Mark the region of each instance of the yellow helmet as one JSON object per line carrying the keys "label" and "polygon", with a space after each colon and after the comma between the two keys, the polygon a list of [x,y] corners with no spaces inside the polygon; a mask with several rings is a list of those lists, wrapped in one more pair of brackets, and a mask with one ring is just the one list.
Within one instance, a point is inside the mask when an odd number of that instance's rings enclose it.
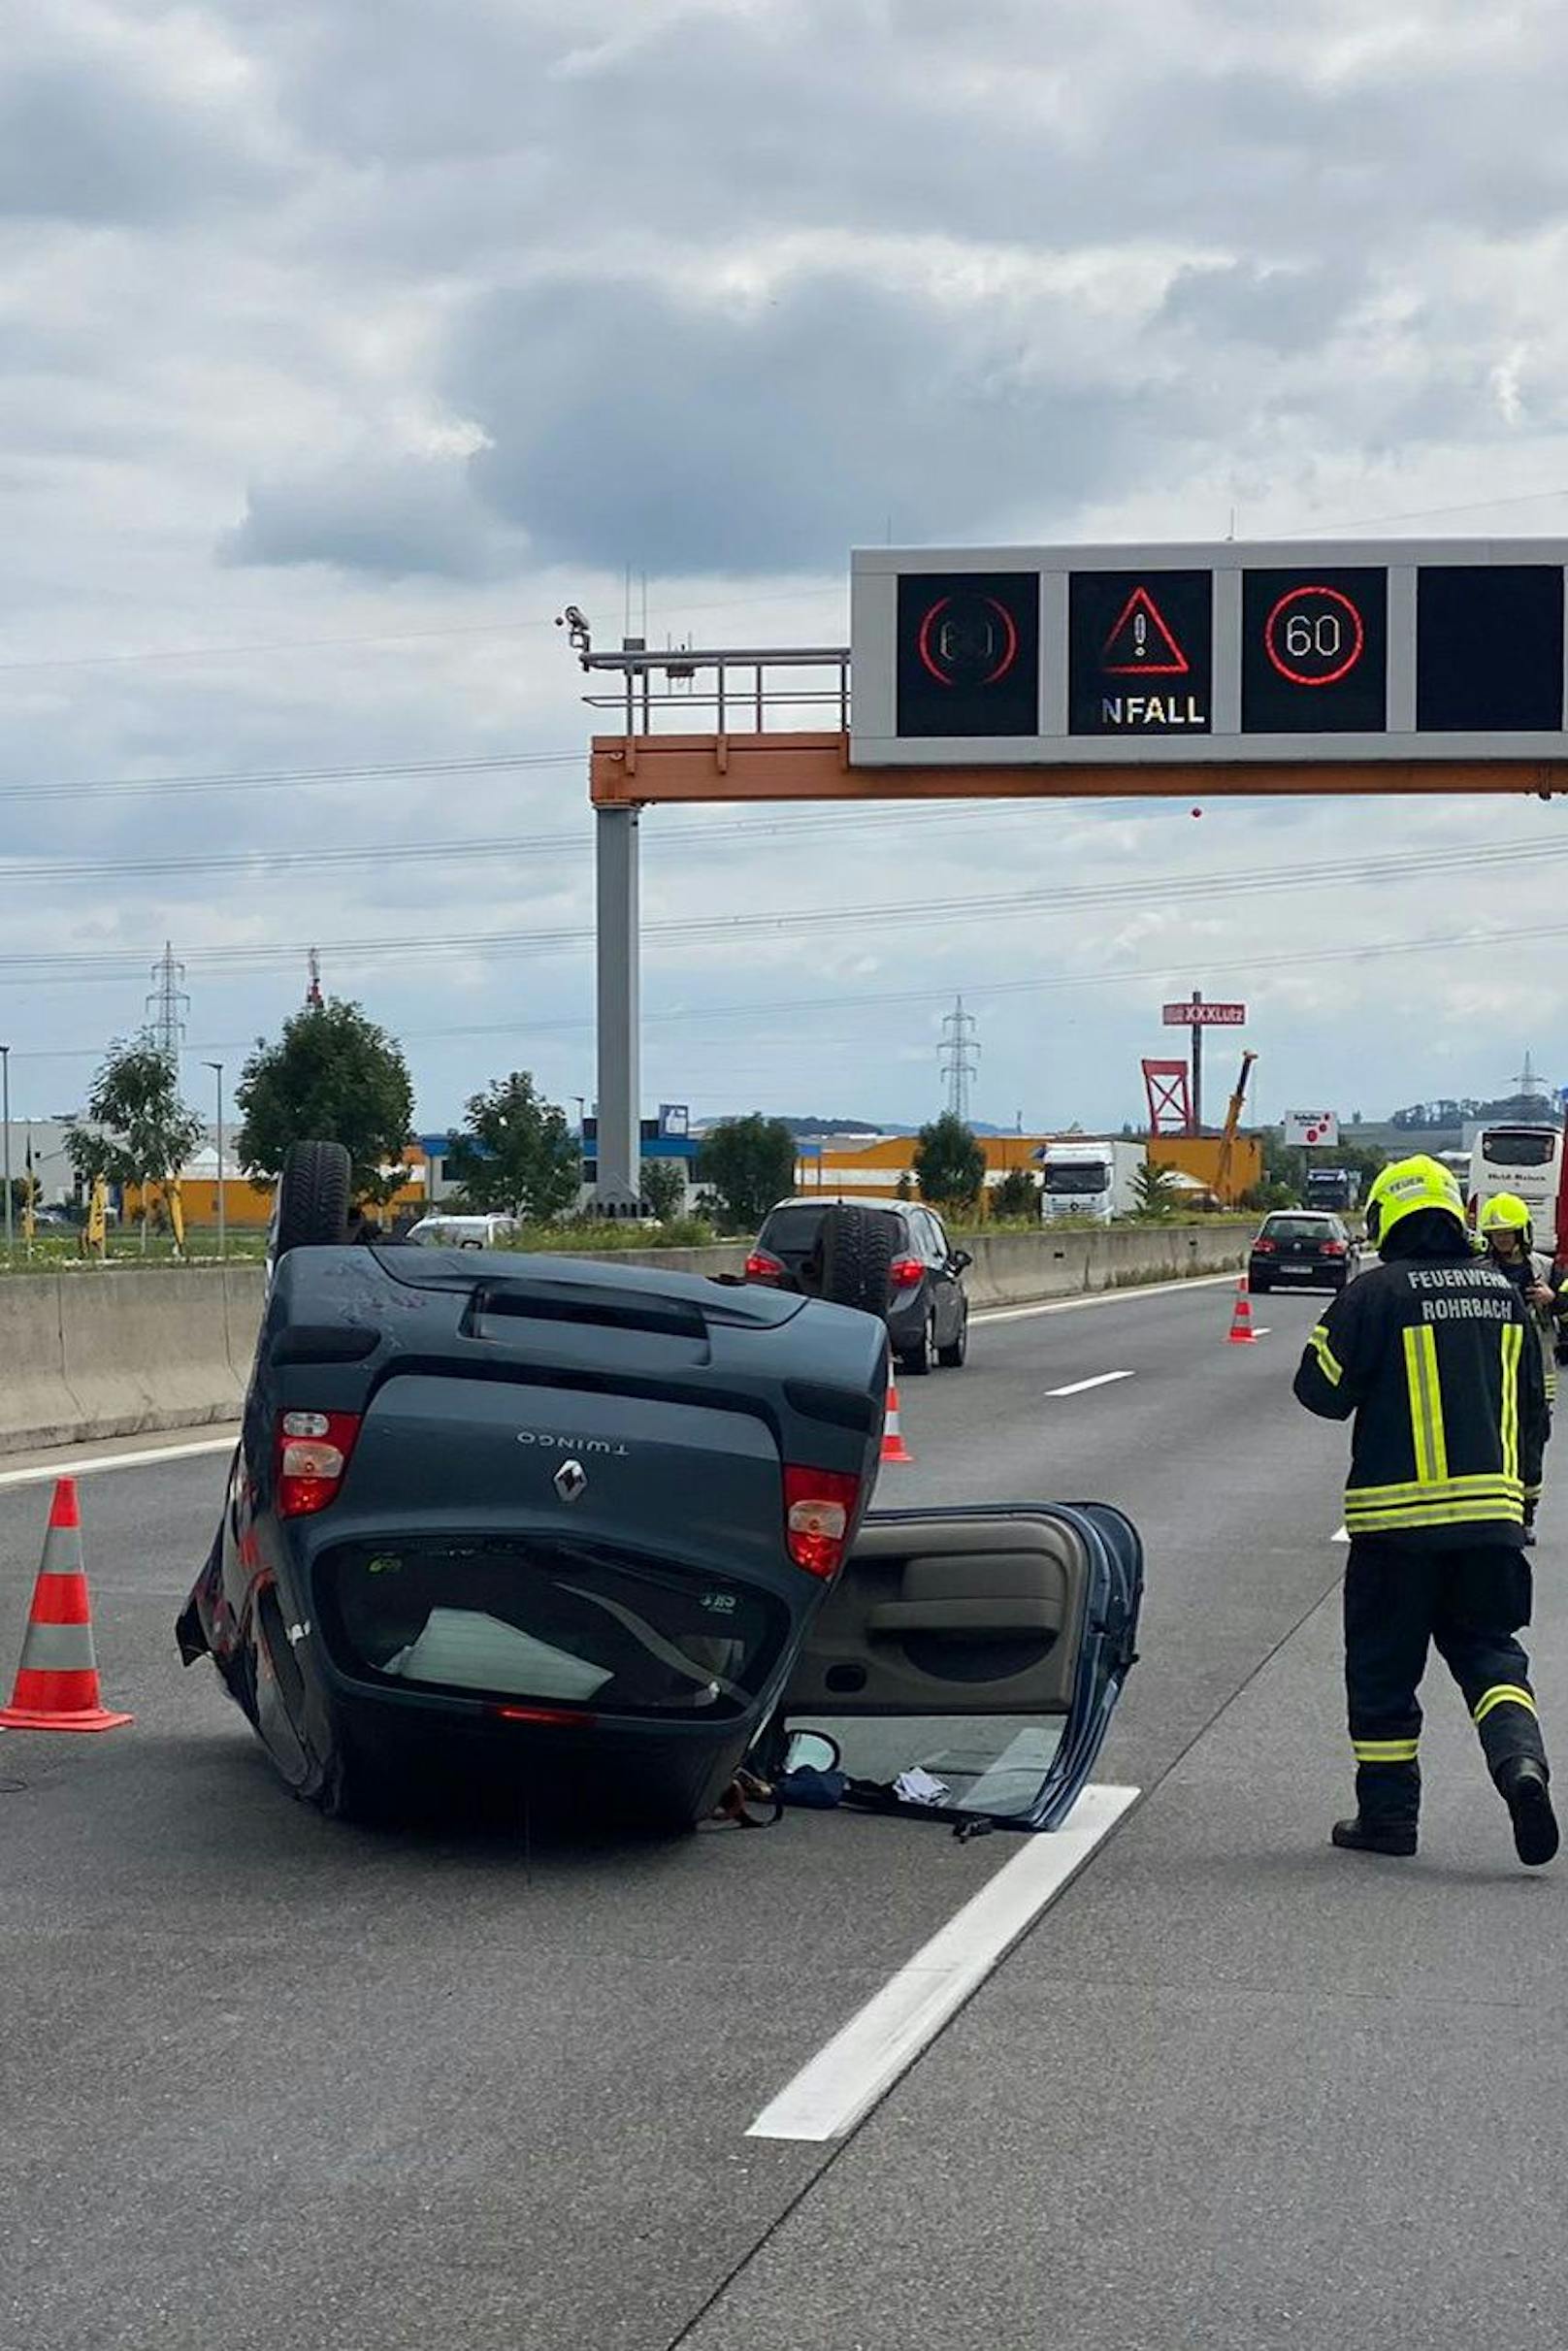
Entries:
{"label": "yellow helmet", "polygon": [[1501,1192],[1491,1196],[1482,1207],[1479,1220],[1479,1230],[1484,1234],[1498,1230],[1512,1230],[1520,1233],[1527,1247],[1531,1230],[1531,1218],[1529,1208],[1523,1199],[1512,1193]]}
{"label": "yellow helmet", "polygon": [[1367,1237],[1380,1247],[1398,1223],[1411,1214],[1432,1209],[1451,1215],[1463,1228],[1464,1213],[1460,1191],[1452,1172],[1427,1155],[1417,1155],[1385,1167],[1375,1180],[1368,1196],[1366,1219]]}

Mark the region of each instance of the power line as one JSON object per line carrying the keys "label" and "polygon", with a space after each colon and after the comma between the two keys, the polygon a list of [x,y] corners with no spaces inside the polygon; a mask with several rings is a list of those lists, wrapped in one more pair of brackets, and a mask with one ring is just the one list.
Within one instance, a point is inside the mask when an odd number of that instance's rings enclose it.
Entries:
{"label": "power line", "polygon": [[[360,635],[208,645],[170,649],[150,648],[112,654],[26,657],[0,662],[0,673],[106,668],[220,660],[284,652],[310,652],[543,632],[556,626],[553,616]],[[785,595],[724,600],[698,604],[677,603],[682,616],[776,605],[812,605],[826,603],[830,597],[841,607],[845,599],[842,587],[795,596]]]}
{"label": "power line", "polygon": [[[1521,944],[1568,939],[1568,923],[1510,927],[1504,931],[1455,931],[1268,956],[1205,959],[1205,969],[1217,977],[1242,978],[1265,972],[1377,961],[1432,952],[1511,949]],[[845,993],[817,997],[649,1008],[642,1015],[644,1025],[679,1024],[685,1035],[713,1019],[740,1019],[775,1029],[817,1011],[866,1010],[929,1004],[948,1000],[945,989]],[[1137,983],[1169,984],[1178,963],[1164,964],[982,983],[978,992],[986,998],[1051,994]],[[592,1015],[453,1025],[399,1032],[405,1045],[483,1036],[531,1036],[587,1032],[596,1026]],[[66,1049],[14,1050],[15,1060],[94,1060],[102,1057],[103,1045]],[[252,1036],[208,1041],[192,1049],[202,1053],[249,1052],[256,1040]]]}
{"label": "power line", "polygon": [[[1018,892],[774,910],[753,914],[675,917],[643,925],[644,938],[706,944],[762,935],[805,935],[827,931],[1001,920],[1049,906],[1056,912],[1087,911],[1126,904],[1214,902],[1270,892],[1367,886],[1382,877],[1409,879],[1516,865],[1522,853],[1539,865],[1568,860],[1568,841],[1494,840],[1377,859],[1359,857],[1188,875],[1155,889],[1145,873],[1119,881],[1070,886],[1052,884]],[[341,959],[458,953],[466,955],[557,953],[592,944],[591,924],[482,933],[449,932],[421,937],[405,934],[326,942]],[[495,836],[461,843],[390,845],[379,855],[394,860],[516,856],[539,845],[522,836]],[[9,968],[31,973],[123,967],[132,950],[0,955],[0,974]],[[301,953],[298,943],[207,948],[190,956],[208,969],[259,968]],[[348,865],[374,851],[304,851],[220,860],[219,870]],[[0,882],[48,878],[43,864],[18,861],[0,866]],[[85,868],[95,874],[132,870],[129,865]]]}
{"label": "power line", "polygon": [[366,763],[244,771],[0,784],[0,799],[7,802],[112,799],[142,795],[178,796],[304,787],[345,782],[441,779],[464,774],[507,773],[585,765],[585,751],[461,756],[417,762]]}

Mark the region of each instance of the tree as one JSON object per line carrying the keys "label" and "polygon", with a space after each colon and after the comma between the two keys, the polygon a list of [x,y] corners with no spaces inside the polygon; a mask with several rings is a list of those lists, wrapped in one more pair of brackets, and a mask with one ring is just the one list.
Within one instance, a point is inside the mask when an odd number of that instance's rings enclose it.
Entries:
{"label": "tree", "polygon": [[410,1136],[413,1102],[408,1069],[400,1046],[353,1002],[331,997],[323,1005],[305,1008],[288,1020],[275,1044],[260,1038],[245,1064],[235,1094],[242,1121],[235,1148],[246,1173],[275,1181],[291,1145],[308,1140],[337,1141],[350,1153],[352,1189],[357,1199],[385,1202],[407,1179],[401,1159]]}
{"label": "tree", "polygon": [[986,1170],[985,1150],[966,1124],[950,1111],[920,1129],[912,1158],[922,1198],[953,1213],[972,1208],[982,1189]]}
{"label": "tree", "polygon": [[562,1109],[542,1098],[530,1072],[516,1070],[467,1100],[465,1129],[450,1133],[446,1168],[472,1208],[483,1212],[506,1212],[541,1223],[551,1220],[575,1202],[581,1181],[581,1151]]}
{"label": "tree", "polygon": [[173,1184],[203,1138],[203,1122],[179,1099],[177,1067],[146,1032],[133,1040],[114,1040],[89,1093],[85,1111],[90,1125],[74,1125],[67,1132],[65,1149],[77,1173],[87,1183],[99,1177],[113,1184],[140,1189],[142,1243],[146,1248],[151,1191]]}
{"label": "tree", "polygon": [[1151,1221],[1163,1220],[1174,1212],[1180,1191],[1172,1167],[1147,1159],[1132,1175],[1132,1189],[1137,1204],[1136,1215]]}
{"label": "tree", "polygon": [[686,1187],[684,1170],[680,1162],[669,1159],[646,1159],[641,1164],[640,1195],[651,1215],[666,1223],[681,1216],[685,1206]]}
{"label": "tree", "polygon": [[992,1194],[992,1210],[996,1216],[1010,1218],[1038,1218],[1040,1213],[1039,1188],[1033,1175],[1028,1168],[1014,1168],[1005,1173]]}
{"label": "tree", "polygon": [[701,1180],[717,1194],[723,1214],[735,1226],[754,1230],[774,1203],[791,1192],[795,1184],[796,1145],[787,1123],[756,1113],[717,1123],[702,1139],[700,1163]]}

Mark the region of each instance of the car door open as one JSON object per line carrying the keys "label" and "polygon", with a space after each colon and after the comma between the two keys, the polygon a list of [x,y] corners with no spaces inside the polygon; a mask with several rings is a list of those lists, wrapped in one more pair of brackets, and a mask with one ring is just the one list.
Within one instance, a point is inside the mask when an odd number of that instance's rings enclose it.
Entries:
{"label": "car door open", "polygon": [[811,1628],[786,1692],[780,1726],[791,1735],[820,1732],[836,1743],[854,1800],[884,1809],[1047,1830],[1063,1821],[1094,1764],[1132,1661],[1143,1579],[1141,1544],[1131,1524],[1109,1505],[1042,1504],[873,1514],[866,1521],[845,1571]]}

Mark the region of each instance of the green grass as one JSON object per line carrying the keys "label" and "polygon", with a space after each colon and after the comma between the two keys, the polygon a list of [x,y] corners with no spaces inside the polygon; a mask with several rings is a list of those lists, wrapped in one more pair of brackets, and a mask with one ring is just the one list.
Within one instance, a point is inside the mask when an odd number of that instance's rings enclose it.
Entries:
{"label": "green grass", "polygon": [[[172,1264],[210,1265],[219,1263],[216,1231],[204,1228],[188,1232],[184,1257],[178,1257],[170,1234],[150,1234],[144,1254],[137,1229],[111,1231],[103,1260],[95,1254],[80,1255],[76,1237],[52,1232],[37,1236],[29,1249],[17,1226],[14,1249],[8,1258],[0,1238],[0,1274],[64,1273],[154,1268]],[[244,1230],[227,1235],[225,1257],[230,1263],[262,1263],[266,1254],[266,1234]]]}

